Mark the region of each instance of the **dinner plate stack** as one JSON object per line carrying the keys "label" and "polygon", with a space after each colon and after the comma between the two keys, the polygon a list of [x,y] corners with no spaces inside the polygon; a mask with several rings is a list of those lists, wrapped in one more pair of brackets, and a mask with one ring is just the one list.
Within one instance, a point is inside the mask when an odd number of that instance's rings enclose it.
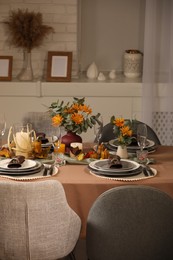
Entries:
{"label": "dinner plate stack", "polygon": [[105,159],[101,160],[97,160],[90,163],[89,166],[88,166],[91,171],[98,175],[110,177],[125,177],[129,176],[138,175],[140,172],[141,174],[142,169],[139,163],[138,163],[134,161],[123,159],[121,159],[121,163],[122,167],[120,168],[115,168],[110,167],[110,160],[108,159]]}
{"label": "dinner plate stack", "polygon": [[8,165],[11,160],[12,159],[5,159],[0,161],[0,175],[28,175],[33,174],[39,172],[43,168],[43,164],[41,162],[33,160],[25,159],[25,160],[21,165],[21,167],[17,168],[9,168]]}
{"label": "dinner plate stack", "polygon": [[[143,149],[146,150],[149,152],[151,152],[155,150],[156,148],[155,142],[151,140],[147,139],[146,147]],[[112,139],[114,140],[110,140],[108,143],[108,144],[107,148],[111,150],[117,150],[118,144],[118,140],[116,139]],[[133,153],[137,152],[136,151],[136,150],[140,150],[140,147],[136,144],[133,145],[133,144],[129,145],[127,147],[128,152]]]}

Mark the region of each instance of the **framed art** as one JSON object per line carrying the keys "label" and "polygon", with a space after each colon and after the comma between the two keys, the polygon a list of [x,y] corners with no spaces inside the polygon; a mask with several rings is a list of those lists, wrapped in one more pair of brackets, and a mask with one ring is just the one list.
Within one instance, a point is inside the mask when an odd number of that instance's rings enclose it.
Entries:
{"label": "framed art", "polygon": [[11,81],[12,79],[12,65],[13,57],[11,56],[0,56],[0,81]]}
{"label": "framed art", "polygon": [[47,72],[47,76],[46,80],[49,81],[57,81],[61,82],[66,81],[68,82],[71,81],[72,60],[72,52],[63,52],[49,51],[48,53]]}

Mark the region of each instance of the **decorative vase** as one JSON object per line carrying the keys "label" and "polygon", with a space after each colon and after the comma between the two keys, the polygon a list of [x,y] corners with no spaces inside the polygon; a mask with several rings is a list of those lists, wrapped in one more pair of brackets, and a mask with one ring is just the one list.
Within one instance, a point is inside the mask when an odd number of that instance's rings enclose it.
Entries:
{"label": "decorative vase", "polygon": [[121,159],[127,159],[128,157],[127,146],[124,145],[124,146],[119,145],[117,149],[117,153],[115,153],[119,156],[120,156]]}
{"label": "decorative vase", "polygon": [[31,52],[27,52],[29,51],[24,50],[23,55],[23,67],[21,71],[18,76],[18,79],[22,81],[32,81],[33,79],[33,72],[32,67],[31,56]]}
{"label": "decorative vase", "polygon": [[66,148],[65,147],[65,152],[68,153],[70,152],[70,144],[72,143],[79,142],[77,143],[82,143],[82,138],[80,136],[73,132],[69,131],[68,130],[67,135],[66,133],[63,137],[62,135],[62,139],[61,142],[64,143]]}
{"label": "decorative vase", "polygon": [[94,61],[88,68],[87,70],[87,74],[86,72],[88,78],[91,79],[96,79],[98,76],[98,69]]}
{"label": "decorative vase", "polygon": [[141,76],[142,74],[142,61],[143,55],[140,51],[136,50],[126,50],[124,54],[124,75],[129,78],[136,78]]}

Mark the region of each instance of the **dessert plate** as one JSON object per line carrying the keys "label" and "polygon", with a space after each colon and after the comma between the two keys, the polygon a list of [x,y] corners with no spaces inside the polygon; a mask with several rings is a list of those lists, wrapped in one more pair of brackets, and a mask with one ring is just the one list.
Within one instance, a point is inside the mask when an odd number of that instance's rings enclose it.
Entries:
{"label": "dessert plate", "polygon": [[122,168],[110,168],[110,160],[108,159],[104,159],[102,160],[97,160],[90,163],[89,166],[92,169],[104,172],[118,172],[120,173],[125,172],[129,172],[137,170],[140,166],[140,164],[134,161],[129,160],[125,159],[121,159]]}

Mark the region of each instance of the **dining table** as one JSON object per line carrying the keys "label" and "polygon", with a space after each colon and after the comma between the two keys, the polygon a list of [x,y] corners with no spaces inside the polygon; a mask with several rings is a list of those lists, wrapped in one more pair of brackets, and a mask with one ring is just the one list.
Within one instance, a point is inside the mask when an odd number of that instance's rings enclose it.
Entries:
{"label": "dining table", "polygon": [[[157,174],[154,176],[149,176],[145,178],[124,179],[122,178],[119,180],[111,178],[104,177],[92,174],[87,164],[67,164],[63,166],[59,167],[58,173],[52,176],[49,176],[49,178],[61,182],[64,188],[66,196],[68,203],[73,210],[78,214],[81,219],[82,223],[80,238],[86,238],[86,226],[88,214],[90,209],[97,198],[104,192],[112,188],[124,185],[145,185],[154,187],[160,190],[165,192],[173,198],[173,146],[165,146],[161,145],[153,152],[148,154],[148,158],[152,161],[151,167],[156,170]],[[28,181],[37,181],[37,178],[33,178],[33,180],[31,179]],[[5,180],[5,178],[0,175],[0,180]],[[48,179],[43,177],[38,180],[43,180]],[[8,182],[13,180],[7,178]]]}

